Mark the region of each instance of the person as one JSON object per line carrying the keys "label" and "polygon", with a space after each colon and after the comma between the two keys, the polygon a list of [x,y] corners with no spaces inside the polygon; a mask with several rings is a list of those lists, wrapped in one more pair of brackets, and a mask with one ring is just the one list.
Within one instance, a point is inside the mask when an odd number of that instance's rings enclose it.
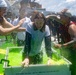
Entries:
{"label": "person", "polygon": [[[55,47],[69,46],[68,45],[73,43],[76,42],[76,30],[75,29],[76,28],[76,24],[74,20],[72,21],[71,17],[70,19],[68,17],[67,15],[64,15],[61,17],[61,21],[63,21],[65,18],[67,19],[65,21],[67,24],[63,24],[67,26],[69,35],[70,34],[71,40],[63,44],[55,44]],[[65,16],[67,16],[65,17]],[[69,21],[67,22],[67,21]],[[62,22],[62,23],[64,23]],[[70,20],[71,20],[71,21]],[[69,25],[68,25],[69,24]]]}
{"label": "person", "polygon": [[[39,12],[35,14],[33,18],[33,23],[29,23],[31,24],[27,25],[26,30],[25,44],[23,54],[23,59],[22,66],[28,66],[30,64],[38,64],[42,62],[43,55],[43,51],[41,49],[42,43],[44,38],[45,42],[44,40],[45,44],[46,53],[49,59],[50,58],[51,58],[52,53],[51,46],[51,36],[49,28],[46,24],[46,21],[44,15],[41,13]],[[48,60],[48,64],[52,61]]]}
{"label": "person", "polygon": [[21,26],[25,19],[21,19],[17,25],[18,26],[14,26],[5,19],[3,15],[6,13],[7,5],[5,1],[6,0],[0,0],[0,33],[1,35],[5,35],[10,33],[16,30],[17,31],[25,31],[25,28],[18,28]]}
{"label": "person", "polygon": [[[71,38],[71,40],[61,45],[62,44],[60,44],[54,45],[60,47],[63,45],[64,46],[66,46],[70,44],[75,42],[76,34],[76,29],[75,31],[76,25],[75,23],[73,19],[73,22],[71,18],[73,17],[71,15],[67,15],[70,13],[64,13],[66,14],[62,14],[60,15],[61,19],[60,20],[65,27],[66,27],[69,34]],[[70,16],[71,16],[71,17],[70,18]]]}
{"label": "person", "polygon": [[[61,24],[58,19],[61,18],[56,14],[54,15],[47,15],[46,18],[47,19],[46,22],[49,27],[53,37],[53,39],[51,40],[59,42],[60,41],[59,36],[59,28],[61,25]],[[52,37],[51,36],[51,38],[52,38]]]}
{"label": "person", "polygon": [[[13,25],[17,25],[17,23],[18,23],[20,19],[25,18],[25,20],[22,26],[22,27],[26,28],[26,25],[30,22],[32,21],[27,17],[27,13],[25,9],[26,8],[20,8],[19,11],[19,17],[13,21]],[[17,32],[16,37],[17,35],[17,45],[20,46],[24,46],[24,41],[25,43],[24,39],[25,41],[25,31],[23,32]]]}
{"label": "person", "polygon": [[28,9],[29,11],[29,6],[30,0],[21,0],[20,3],[20,8],[25,8],[29,14]]}
{"label": "person", "polygon": [[[59,23],[58,23],[59,24],[59,27],[58,27],[58,34],[57,35],[58,35],[60,42],[57,43],[60,43],[62,42],[65,43],[71,40],[70,34],[68,33],[68,27],[67,26],[70,24],[68,23],[70,21],[66,18],[66,21],[67,23],[66,24],[60,21],[60,22],[58,21]],[[71,13],[68,12],[68,9],[66,8],[57,13],[58,16],[62,15],[62,17],[63,17],[67,15],[69,18],[70,19]],[[65,19],[63,20],[65,22]],[[64,14],[66,14],[64,15]],[[57,23],[56,23],[57,24]],[[60,23],[60,24],[59,24]]]}
{"label": "person", "polygon": [[[71,73],[72,75],[76,75],[76,59],[75,61],[76,57],[76,23],[75,22],[71,20],[71,17],[69,13],[69,16],[66,12],[65,14],[62,14],[60,15],[61,19],[60,20],[63,24],[64,25],[67,27],[69,35],[70,35],[71,39],[70,41],[60,44],[55,44],[54,47],[58,48],[62,48],[61,51],[63,56],[65,57],[72,63],[71,68]],[[64,54],[63,55],[63,53],[64,53]]]}

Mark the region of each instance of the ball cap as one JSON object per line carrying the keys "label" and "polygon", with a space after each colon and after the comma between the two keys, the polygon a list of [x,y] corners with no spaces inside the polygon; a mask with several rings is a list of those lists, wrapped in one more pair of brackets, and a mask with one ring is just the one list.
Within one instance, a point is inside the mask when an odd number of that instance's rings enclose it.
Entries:
{"label": "ball cap", "polygon": [[0,7],[7,7],[7,2],[6,4],[5,0],[0,0]]}

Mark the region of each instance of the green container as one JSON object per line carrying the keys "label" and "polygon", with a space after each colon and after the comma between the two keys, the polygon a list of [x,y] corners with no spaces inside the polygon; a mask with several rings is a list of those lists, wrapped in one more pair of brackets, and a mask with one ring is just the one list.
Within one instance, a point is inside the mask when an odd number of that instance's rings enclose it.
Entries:
{"label": "green container", "polygon": [[[37,65],[30,65],[28,67],[22,67],[23,66],[17,65],[17,66],[13,64],[15,66],[12,66],[9,61],[9,64],[10,66],[9,67],[7,62],[4,62],[4,69],[5,69],[5,72],[4,73],[5,73],[5,75],[71,75],[71,72],[69,68],[70,68],[71,62],[66,59],[62,57],[62,59],[64,59],[67,62],[67,64],[62,64],[62,65],[47,65],[47,64],[37,64]],[[13,52],[15,50],[15,53],[17,53],[17,51],[20,53],[22,52],[23,47],[14,47],[12,48],[11,46],[10,48],[7,48],[7,53],[6,53],[6,56],[5,59],[7,59],[8,60],[10,56],[9,56],[10,52]],[[16,57],[17,59],[15,61],[17,61],[17,60],[20,62],[18,64],[21,63],[21,60],[18,60],[21,56],[20,57],[19,56],[18,57]],[[15,56],[13,55],[15,57]],[[12,49],[13,49],[13,50]],[[12,51],[11,50],[12,50]],[[19,58],[18,58],[19,57]],[[12,61],[12,60],[11,61]]]}

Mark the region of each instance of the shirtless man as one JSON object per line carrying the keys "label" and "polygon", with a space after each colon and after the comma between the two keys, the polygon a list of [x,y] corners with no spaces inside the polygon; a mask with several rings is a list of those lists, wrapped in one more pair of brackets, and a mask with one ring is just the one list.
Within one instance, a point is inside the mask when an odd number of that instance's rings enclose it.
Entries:
{"label": "shirtless man", "polygon": [[14,26],[5,19],[4,16],[3,16],[6,11],[7,7],[7,5],[5,1],[6,0],[0,0],[0,33],[1,35],[5,35],[9,33],[11,33],[11,32],[16,30],[17,31],[25,31],[25,28],[21,28],[20,26],[21,26],[25,19],[21,19],[17,25],[15,26]]}

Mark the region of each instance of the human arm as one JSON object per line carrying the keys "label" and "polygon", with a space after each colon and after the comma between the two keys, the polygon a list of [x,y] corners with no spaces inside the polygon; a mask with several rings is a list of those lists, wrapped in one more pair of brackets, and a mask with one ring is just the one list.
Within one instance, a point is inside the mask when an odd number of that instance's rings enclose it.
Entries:
{"label": "human arm", "polygon": [[[21,32],[27,30],[25,28],[27,27],[23,27],[24,22],[25,24],[26,18],[25,20],[21,27],[20,27],[15,31],[17,32]],[[15,27],[18,23],[19,21],[19,18],[15,19],[14,19],[12,23]]]}
{"label": "human arm", "polygon": [[[12,32],[18,28],[20,26],[15,26],[8,28],[3,28],[1,25],[0,28],[0,34],[2,35],[6,35]],[[24,30],[25,30],[25,29],[24,28]]]}
{"label": "human arm", "polygon": [[26,36],[24,49],[24,53],[25,57],[23,58],[25,58],[22,63],[22,66],[28,66],[29,64],[29,53],[31,49],[31,34],[26,31]]}
{"label": "human arm", "polygon": [[52,52],[51,47],[51,36],[49,27],[46,25],[45,32],[45,39],[44,37],[45,43],[45,47],[47,55],[50,56],[51,54],[50,53]]}
{"label": "human arm", "polygon": [[[3,22],[1,26],[4,28],[10,28],[11,30],[11,31],[9,29],[9,32],[11,32],[14,30],[15,31],[25,31],[25,28],[20,27],[22,28],[19,27],[23,24],[23,23],[25,20],[26,19],[21,19],[17,25],[15,26],[10,23],[4,18],[3,17]],[[7,32],[8,30],[5,32],[9,33]]]}
{"label": "human arm", "polygon": [[45,45],[46,53],[48,57],[48,61],[47,64],[49,65],[51,62],[52,53],[51,46],[51,38],[52,37],[48,36],[46,37],[45,38]]}
{"label": "human arm", "polygon": [[53,44],[55,45],[53,46],[58,48],[68,46],[68,45],[73,43],[76,42],[76,40],[74,39],[66,43],[62,44]]}
{"label": "human arm", "polygon": [[20,28],[16,29],[17,32],[21,32],[26,31],[26,28],[22,27],[18,27]]}
{"label": "human arm", "polygon": [[46,25],[45,32],[45,37],[44,42],[45,40],[45,45],[46,53],[48,57],[48,62],[46,63],[50,64],[51,63],[50,59],[51,60],[52,55],[51,42],[51,36],[49,27]]}
{"label": "human arm", "polygon": [[68,31],[71,37],[72,36],[73,36],[72,40],[66,43],[62,44],[54,44],[54,46],[59,48],[64,46],[68,46],[68,45],[73,43],[76,42],[76,25],[72,24],[71,26],[70,24]]}
{"label": "human arm", "polygon": [[48,57],[51,57],[52,52],[51,47],[51,39],[50,35],[46,37],[45,38],[45,46],[46,52]]}

